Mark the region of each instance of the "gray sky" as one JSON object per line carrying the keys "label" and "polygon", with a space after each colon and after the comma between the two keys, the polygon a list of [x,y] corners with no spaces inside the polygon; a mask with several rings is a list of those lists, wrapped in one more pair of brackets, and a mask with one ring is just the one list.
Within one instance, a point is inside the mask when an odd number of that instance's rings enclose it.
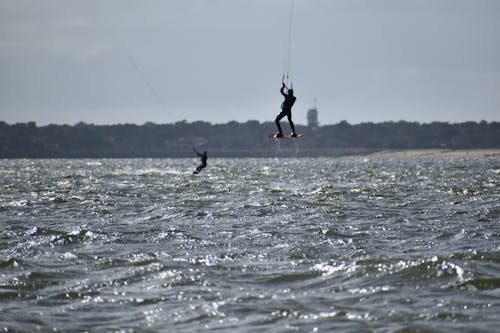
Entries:
{"label": "gray sky", "polygon": [[[272,121],[280,110],[282,99],[279,90],[288,49],[289,0],[0,0],[0,119],[9,123],[35,121],[40,125],[84,122],[99,124],[192,121],[201,120],[216,123],[253,120]],[[351,123],[407,120],[423,122],[440,121],[500,121],[500,0],[294,0],[292,51],[293,84],[298,100],[294,108],[294,120],[300,124],[306,124],[306,113],[317,96],[320,124],[332,124],[345,119]]]}

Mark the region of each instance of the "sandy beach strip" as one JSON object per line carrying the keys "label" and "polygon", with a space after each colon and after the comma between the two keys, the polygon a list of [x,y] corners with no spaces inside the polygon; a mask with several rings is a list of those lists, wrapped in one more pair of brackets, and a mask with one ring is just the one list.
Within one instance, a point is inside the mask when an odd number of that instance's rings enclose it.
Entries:
{"label": "sandy beach strip", "polygon": [[477,158],[500,157],[500,149],[460,149],[456,150],[446,149],[411,149],[407,150],[385,150],[368,154],[367,157],[380,158],[454,158]]}

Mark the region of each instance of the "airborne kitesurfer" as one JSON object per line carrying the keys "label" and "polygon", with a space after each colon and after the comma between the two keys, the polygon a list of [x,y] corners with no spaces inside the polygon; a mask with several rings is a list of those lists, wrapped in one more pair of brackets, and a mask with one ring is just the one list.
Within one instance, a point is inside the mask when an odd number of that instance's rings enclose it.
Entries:
{"label": "airborne kitesurfer", "polygon": [[[288,89],[283,81],[282,86],[280,90],[281,93],[285,99],[281,106],[282,111],[278,115],[275,120],[276,125],[278,129],[278,133],[276,133],[275,137],[284,137],[282,129],[279,122],[283,117],[287,116],[292,132],[291,137],[297,137],[294,125],[292,121],[292,107],[296,101],[296,97],[294,96],[294,92],[292,88]],[[285,89],[287,90],[285,93]]]}

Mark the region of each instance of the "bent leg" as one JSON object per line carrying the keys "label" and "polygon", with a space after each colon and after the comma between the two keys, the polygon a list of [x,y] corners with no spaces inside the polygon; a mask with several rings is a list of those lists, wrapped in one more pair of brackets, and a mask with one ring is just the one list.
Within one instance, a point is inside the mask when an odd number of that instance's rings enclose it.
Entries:
{"label": "bent leg", "polygon": [[199,172],[208,165],[205,163],[203,163],[197,167],[196,170]]}
{"label": "bent leg", "polygon": [[282,129],[280,125],[280,120],[287,114],[283,111],[276,117],[275,122],[276,124],[280,135],[281,133],[282,135]]}

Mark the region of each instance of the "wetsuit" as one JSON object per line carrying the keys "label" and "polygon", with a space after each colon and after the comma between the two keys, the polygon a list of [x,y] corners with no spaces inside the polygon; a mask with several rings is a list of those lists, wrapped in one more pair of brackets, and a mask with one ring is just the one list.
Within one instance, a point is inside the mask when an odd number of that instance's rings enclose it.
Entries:
{"label": "wetsuit", "polygon": [[292,135],[296,135],[294,125],[292,121],[292,116],[291,111],[294,104],[297,98],[293,95],[293,90],[289,89],[287,93],[285,93],[285,85],[284,82],[280,91],[282,95],[283,95],[285,99],[282,104],[281,107],[282,110],[276,118],[275,122],[279,131],[277,135],[283,135],[283,133],[279,122],[283,117],[287,116],[290,126],[292,130]]}

